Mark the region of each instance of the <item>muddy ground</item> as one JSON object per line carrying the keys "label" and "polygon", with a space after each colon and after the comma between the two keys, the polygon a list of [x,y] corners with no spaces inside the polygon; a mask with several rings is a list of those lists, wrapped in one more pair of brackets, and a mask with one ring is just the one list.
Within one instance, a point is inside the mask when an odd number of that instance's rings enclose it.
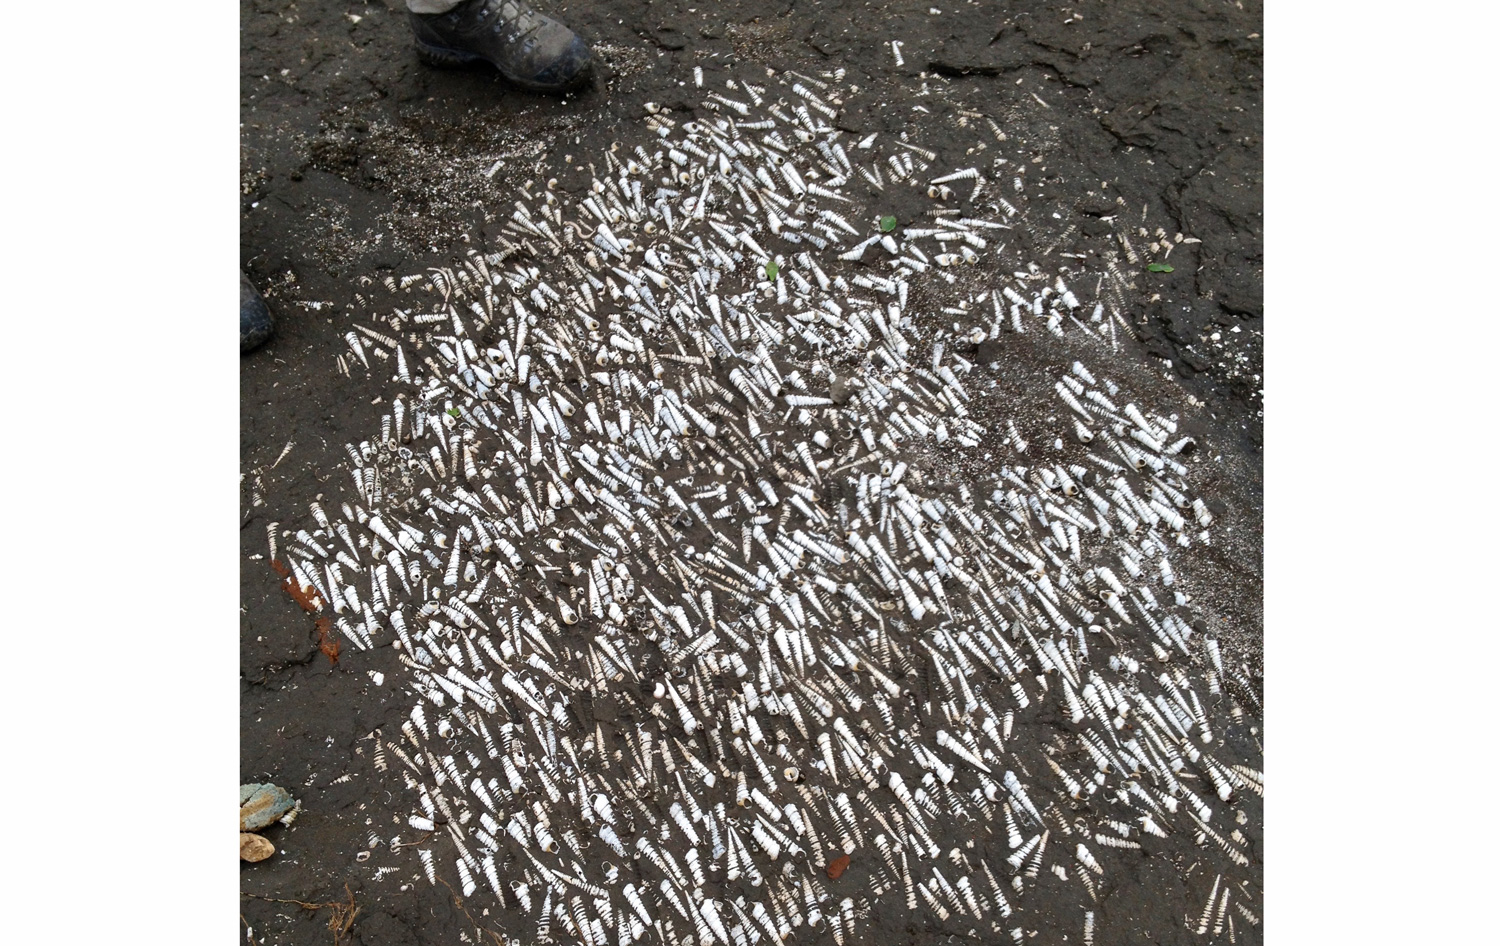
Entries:
{"label": "muddy ground", "polygon": [[[314,499],[338,505],[346,487],[344,444],[366,438],[382,412],[378,382],[334,371],[361,278],[412,273],[451,262],[499,230],[494,214],[545,158],[606,145],[615,130],[642,117],[647,101],[683,107],[694,64],[710,72],[733,64],[818,71],[840,66],[870,93],[847,102],[838,122],[851,131],[899,131],[911,91],[929,85],[928,106],[946,97],[1045,111],[1051,123],[1044,186],[1106,231],[1118,205],[1089,196],[1105,180],[1132,214],[1202,241],[1176,247],[1173,271],[1138,280],[1127,317],[1140,337],[1123,341],[1143,370],[1201,400],[1217,426],[1206,434],[1234,471],[1221,483],[1240,528],[1220,567],[1228,585],[1253,592],[1217,609],[1240,653],[1258,666],[1261,352],[1261,14],[1258,2],[983,3],[615,2],[550,8],[597,46],[604,69],[594,88],[562,101],[514,91],[488,71],[439,71],[416,61],[400,0],[368,5],[242,2],[242,266],[265,293],[279,323],[274,341],[241,362],[241,467],[263,485],[252,495],[247,475],[242,518],[241,781],[275,781],[290,788],[306,808],[294,826],[268,833],[281,850],[271,861],[242,869],[242,917],[259,943],[461,943],[481,920],[440,889],[367,885],[355,864],[371,825],[404,811],[398,798],[368,796],[364,737],[406,712],[395,690],[370,687],[366,670],[399,671],[391,650],[346,651],[335,671],[320,653],[310,624],[263,561],[268,522],[301,523]],[[1174,876],[1143,876],[1112,894],[1140,921],[1131,942],[1190,942],[1180,915],[1194,910]],[[871,942],[918,941],[918,931],[871,929]],[[359,911],[342,935],[328,928],[350,898]],[[892,57],[890,41],[901,41],[905,66]]]}

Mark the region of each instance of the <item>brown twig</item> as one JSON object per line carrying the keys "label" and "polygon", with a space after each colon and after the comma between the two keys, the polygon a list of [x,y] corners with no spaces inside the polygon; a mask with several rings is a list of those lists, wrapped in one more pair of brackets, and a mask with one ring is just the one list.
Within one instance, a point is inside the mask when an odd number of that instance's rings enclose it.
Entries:
{"label": "brown twig", "polygon": [[240,895],[268,902],[295,904],[305,909],[315,911],[327,908],[333,911],[327,927],[334,933],[334,946],[343,946],[344,936],[348,933],[359,910],[355,903],[352,892],[346,883],[347,903],[336,901],[321,903],[309,903],[293,899],[272,898],[244,892]]}
{"label": "brown twig", "polygon": [[437,832],[434,830],[427,833],[416,841],[390,844],[391,851],[393,851],[409,847],[416,847],[427,842],[435,836]]}
{"label": "brown twig", "polygon": [[461,910],[478,932],[482,932],[490,936],[498,946],[505,946],[505,941],[497,934],[485,928],[474,919],[465,906],[463,900],[447,881],[438,876],[438,882],[442,883],[449,891],[453,898],[455,906]]}

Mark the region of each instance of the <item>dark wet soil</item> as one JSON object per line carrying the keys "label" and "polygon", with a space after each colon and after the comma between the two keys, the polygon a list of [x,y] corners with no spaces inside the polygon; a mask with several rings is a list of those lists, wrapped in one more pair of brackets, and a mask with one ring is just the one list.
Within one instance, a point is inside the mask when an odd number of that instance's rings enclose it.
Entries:
{"label": "dark wet soil", "polygon": [[[241,778],[285,785],[305,806],[295,825],[266,832],[280,850],[270,861],[242,868],[242,916],[258,943],[480,943],[482,920],[440,888],[366,885],[354,867],[370,830],[406,813],[402,800],[368,795],[369,734],[405,714],[396,690],[375,685],[368,671],[399,672],[392,650],[344,651],[335,670],[320,650],[313,622],[280,587],[265,558],[268,523],[302,523],[313,500],[336,506],[347,492],[344,444],[365,438],[382,411],[378,383],[333,368],[365,280],[444,266],[499,229],[516,188],[565,153],[582,158],[654,102],[681,107],[695,64],[711,74],[731,64],[814,70],[841,67],[870,94],[847,102],[838,122],[851,131],[900,130],[909,90],[930,86],[929,106],[947,96],[986,100],[994,114],[1041,107],[1054,123],[1043,165],[1045,187],[1108,233],[1122,217],[1139,217],[1149,229],[1137,247],[1180,232],[1192,241],[1173,245],[1170,273],[1141,274],[1125,313],[1139,338],[1126,340],[1127,353],[1203,402],[1217,427],[1205,433],[1224,454],[1237,534],[1212,565],[1240,587],[1259,588],[1262,355],[1261,4],[1181,0],[1070,3],[646,2],[639,0],[546,8],[597,45],[605,68],[595,88],[562,101],[515,91],[487,70],[432,70],[415,59],[400,0],[361,6],[245,0],[242,8],[242,264],[279,319],[277,337],[242,363]],[[1197,911],[1174,868],[1143,860],[1141,877],[1121,880],[1102,909],[1131,942],[1188,943],[1182,914]],[[1259,601],[1224,602],[1217,615],[1236,635],[1241,656],[1259,668]],[[871,942],[947,942],[916,930],[870,929]],[[1244,929],[1241,940],[1259,942],[1258,927]],[[905,66],[890,52],[900,40]]]}

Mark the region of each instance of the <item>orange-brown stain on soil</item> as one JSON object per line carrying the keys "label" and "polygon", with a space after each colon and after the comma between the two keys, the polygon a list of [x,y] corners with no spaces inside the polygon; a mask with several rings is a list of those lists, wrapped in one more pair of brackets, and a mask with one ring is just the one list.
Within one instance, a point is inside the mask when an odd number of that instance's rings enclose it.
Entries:
{"label": "orange-brown stain on soil", "polygon": [[332,623],[330,618],[324,617],[315,621],[315,626],[318,632],[319,650],[330,659],[331,665],[337,665],[339,656],[340,646],[337,640],[332,633]]}
{"label": "orange-brown stain on soil", "polygon": [[826,868],[827,876],[832,880],[837,880],[849,866],[851,862],[851,857],[846,854],[830,861]]}
{"label": "orange-brown stain on soil", "polygon": [[282,586],[295,601],[307,612],[311,613],[320,610],[320,606],[318,602],[315,589],[311,587],[298,588],[294,578],[287,578]]}

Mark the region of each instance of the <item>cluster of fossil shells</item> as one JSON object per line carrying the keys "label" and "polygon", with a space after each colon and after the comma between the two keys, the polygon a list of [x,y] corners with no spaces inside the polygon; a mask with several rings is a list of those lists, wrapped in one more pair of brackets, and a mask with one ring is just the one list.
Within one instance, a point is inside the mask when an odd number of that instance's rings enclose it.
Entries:
{"label": "cluster of fossil shells", "polygon": [[[377,734],[373,777],[403,782],[412,813],[370,866],[385,881],[447,878],[466,898],[486,902],[499,932],[525,942],[750,944],[790,937],[856,942],[877,913],[1001,942],[1053,929],[1092,943],[1101,896],[1131,860],[1168,853],[1209,893],[1198,935],[1257,923],[1259,877],[1241,828],[1258,815],[1262,781],[1251,725],[1261,713],[1249,672],[1206,633],[1184,588],[1214,525],[1189,464],[1194,444],[1168,406],[1141,404],[1102,370],[1065,362],[1025,404],[994,405],[993,369],[973,352],[1016,331],[1083,331],[1106,358],[1112,331],[1103,269],[1090,293],[1040,264],[1001,256],[1010,229],[1038,225],[1000,158],[951,171],[911,141],[846,135],[829,124],[840,92],[833,78],[787,74],[706,93],[697,121],[652,108],[641,141],[607,153],[587,188],[526,187],[498,244],[449,268],[387,282],[394,304],[351,329],[345,366],[390,379],[392,396],[378,436],[348,448],[353,492],[337,509],[314,505],[308,524],[271,530],[272,548],[353,648],[397,647],[404,674],[379,681],[410,694],[407,719]],[[859,195],[915,187],[933,203],[928,218],[894,232]],[[1028,909],[1036,888],[1065,892],[1074,911]]]}

